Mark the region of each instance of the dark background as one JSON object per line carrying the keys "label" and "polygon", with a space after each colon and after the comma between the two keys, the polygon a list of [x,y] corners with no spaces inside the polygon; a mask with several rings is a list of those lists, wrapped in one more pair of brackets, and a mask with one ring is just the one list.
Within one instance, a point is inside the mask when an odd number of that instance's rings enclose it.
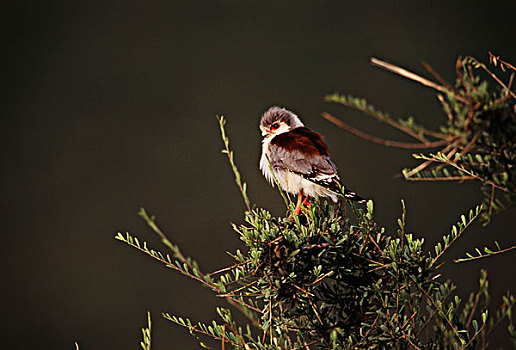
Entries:
{"label": "dark background", "polygon": [[[282,216],[286,212],[280,195],[266,183],[258,169],[261,137],[258,128],[259,115],[274,103],[295,110],[306,124],[324,134],[346,185],[365,196],[374,198],[377,220],[391,230],[400,214],[400,199],[405,198],[408,210],[408,230],[425,237],[428,248],[450,229],[452,223],[481,200],[476,184],[413,184],[393,177],[403,166],[415,164],[408,151],[389,149],[365,142],[334,127],[319,116],[329,110],[356,127],[376,135],[403,140],[409,139],[357,112],[324,103],[323,94],[338,91],[368,98],[376,107],[398,117],[415,116],[428,127],[436,126],[445,119],[433,91],[368,64],[373,55],[427,75],[419,62],[427,61],[448,80],[453,80],[457,55],[473,55],[487,63],[489,49],[514,64],[516,56],[514,17],[515,1],[465,2],[446,1],[358,2],[291,2],[285,3],[154,1],[4,1],[2,27],[2,169],[1,173],[2,249],[2,349],[72,349],[77,339],[82,349],[138,349],[147,309],[152,312],[154,349],[190,349],[198,346],[185,330],[160,318],[163,311],[206,322],[216,317],[215,305],[226,305],[207,290],[114,239],[115,233],[129,231],[160,250],[159,241],[136,215],[140,205],[156,215],[162,228],[187,254],[195,257],[207,273],[232,262],[226,253],[242,246],[228,223],[242,221],[244,207],[222,149],[216,115],[223,114],[228,120],[227,130],[252,202]],[[497,239],[503,246],[513,243],[514,225],[509,224],[513,210],[500,215],[484,230],[477,222],[446,256],[445,277],[454,279],[462,296],[476,286],[481,266],[488,267],[494,304],[499,304],[502,293],[515,286],[514,255],[508,254],[475,263],[455,265],[449,260]]]}

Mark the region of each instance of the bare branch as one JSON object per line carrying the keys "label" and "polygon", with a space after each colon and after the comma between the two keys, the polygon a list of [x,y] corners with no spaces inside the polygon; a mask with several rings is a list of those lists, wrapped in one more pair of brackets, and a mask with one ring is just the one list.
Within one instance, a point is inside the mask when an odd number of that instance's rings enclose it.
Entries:
{"label": "bare branch", "polygon": [[449,139],[432,142],[410,143],[388,140],[376,137],[363,132],[346,124],[340,120],[328,113],[322,113],[322,117],[341,128],[365,140],[379,144],[389,147],[393,147],[405,149],[426,149],[430,148],[439,147],[447,144],[451,141]]}
{"label": "bare branch", "polygon": [[[442,93],[446,93],[450,90],[429,80],[403,68],[397,66],[373,57],[369,61],[374,65],[387,70],[404,77],[415,81],[425,86],[430,87]],[[462,102],[466,102],[465,98],[459,95],[456,95],[457,99],[461,100]]]}

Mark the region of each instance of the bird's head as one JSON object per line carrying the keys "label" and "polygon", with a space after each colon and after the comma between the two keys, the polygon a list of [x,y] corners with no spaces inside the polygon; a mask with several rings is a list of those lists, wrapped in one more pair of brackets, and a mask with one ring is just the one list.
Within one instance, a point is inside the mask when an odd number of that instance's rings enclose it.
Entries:
{"label": "bird's head", "polygon": [[297,115],[290,111],[284,108],[275,106],[269,108],[263,115],[260,122],[260,130],[262,131],[262,135],[266,138],[272,137],[279,134],[286,132],[298,127],[304,126],[304,125],[297,116]]}

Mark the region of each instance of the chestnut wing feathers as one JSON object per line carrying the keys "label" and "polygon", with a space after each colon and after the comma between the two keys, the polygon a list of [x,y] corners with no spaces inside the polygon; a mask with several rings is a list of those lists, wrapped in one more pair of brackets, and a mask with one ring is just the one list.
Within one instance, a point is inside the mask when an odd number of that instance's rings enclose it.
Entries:
{"label": "chestnut wing feathers", "polygon": [[307,180],[322,186],[336,192],[340,192],[339,187],[342,185],[338,176],[335,164],[330,160],[328,148],[324,142],[321,135],[305,127],[299,127],[278,135],[271,140],[269,148],[270,152],[270,159],[272,167],[278,170],[286,170],[292,172],[301,176]]}

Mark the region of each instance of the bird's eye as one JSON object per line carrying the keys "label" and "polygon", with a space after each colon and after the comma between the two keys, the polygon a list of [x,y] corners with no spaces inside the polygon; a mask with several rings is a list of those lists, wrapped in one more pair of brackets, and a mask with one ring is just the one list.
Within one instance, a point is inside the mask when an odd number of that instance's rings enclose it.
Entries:
{"label": "bird's eye", "polygon": [[275,123],[273,124],[272,124],[271,128],[274,130],[278,129],[280,127],[279,123]]}

